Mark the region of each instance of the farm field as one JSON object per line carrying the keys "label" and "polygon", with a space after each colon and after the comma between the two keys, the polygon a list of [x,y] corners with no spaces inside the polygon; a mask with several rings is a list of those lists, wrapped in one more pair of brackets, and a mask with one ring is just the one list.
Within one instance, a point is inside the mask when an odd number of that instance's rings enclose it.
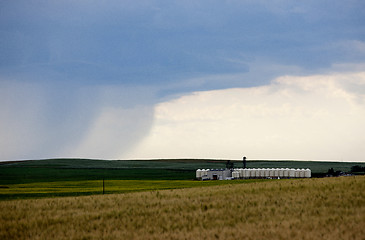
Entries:
{"label": "farm field", "polygon": [[[66,196],[77,196],[97,194],[103,194],[102,182],[105,178],[105,193],[119,193],[193,187],[229,184],[225,182],[202,182],[192,181],[195,177],[195,170],[199,168],[224,168],[226,161],[222,160],[183,159],[161,160],[116,161],[81,159],[50,159],[46,160],[21,161],[17,162],[0,162],[0,200],[12,199],[31,198]],[[311,168],[313,176],[326,172],[330,168],[343,171],[349,171],[353,165],[358,164],[364,166],[364,163],[321,162],[309,161],[305,162],[285,161],[249,161],[247,165],[251,168],[278,167],[303,168]],[[235,162],[235,166],[240,167],[243,162]],[[235,181],[231,184],[239,183]]]}
{"label": "farm field", "polygon": [[[79,159],[50,159],[46,160],[39,160],[12,162],[0,162],[0,185],[9,184],[37,182],[62,181],[99,180],[103,179],[124,180],[191,180],[195,178],[195,170],[200,168],[225,168],[226,160],[179,159],[163,160],[119,160],[101,160]],[[247,161],[247,168],[279,168],[283,167],[294,168],[310,168],[313,175],[326,173],[329,168],[346,172],[350,170],[352,166],[357,165],[365,167],[365,163],[345,162],[328,162],[306,161],[255,161]],[[242,167],[242,162],[238,161],[234,161],[235,167]]]}
{"label": "farm field", "polygon": [[[33,160],[9,162],[0,162],[0,166],[13,167],[31,167],[35,168],[40,167],[64,169],[127,169],[135,168],[162,169],[169,169],[192,170],[200,168],[219,168],[224,167],[227,160],[211,159],[165,159],[157,160],[159,159],[151,160],[106,160],[84,159],[46,159],[42,160]],[[247,160],[247,168],[269,168],[273,167],[304,168],[311,168],[313,172],[321,172],[326,171],[330,168],[334,168],[336,170],[349,171],[352,165],[365,165],[363,162],[340,162],[318,161],[301,161],[279,160],[272,161],[268,160]],[[242,161],[231,160],[233,161],[236,167],[242,167]]]}
{"label": "farm field", "polygon": [[[94,195],[103,194],[103,180],[85,180],[81,181],[63,181],[47,182],[12,184],[0,187],[0,200],[20,199],[31,198],[57,197],[64,196],[73,196]],[[168,189],[176,189],[198,187],[205,187],[209,186],[222,185],[248,183],[264,181],[268,181],[269,180],[257,179],[252,179],[248,180],[224,181],[204,181],[182,180],[104,180],[104,194],[147,191],[152,191]]]}
{"label": "farm field", "polygon": [[[347,177],[277,180],[215,186],[117,194],[39,199],[11,200],[0,201],[0,239],[228,239],[364,239],[365,234],[365,176],[360,176]],[[231,183],[235,181],[220,181]]]}

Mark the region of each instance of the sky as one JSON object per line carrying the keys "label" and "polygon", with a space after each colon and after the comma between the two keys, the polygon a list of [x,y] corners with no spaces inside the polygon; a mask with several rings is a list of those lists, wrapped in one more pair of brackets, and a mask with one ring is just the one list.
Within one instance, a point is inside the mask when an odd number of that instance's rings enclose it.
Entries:
{"label": "sky", "polygon": [[334,1],[245,0],[209,1],[117,0],[62,1],[20,0],[12,1],[0,0],[0,160],[60,158],[127,159],[188,158],[243,159],[283,159],[349,161],[365,162],[365,51],[365,2],[360,0]]}

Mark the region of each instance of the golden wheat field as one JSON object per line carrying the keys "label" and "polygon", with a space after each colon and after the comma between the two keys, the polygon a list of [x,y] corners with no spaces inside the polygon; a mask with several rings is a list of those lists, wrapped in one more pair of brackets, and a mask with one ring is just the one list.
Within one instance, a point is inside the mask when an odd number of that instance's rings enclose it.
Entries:
{"label": "golden wheat field", "polygon": [[122,194],[23,200],[0,201],[0,239],[227,239],[365,239],[365,176],[349,177],[318,179],[283,180],[198,188],[155,191]]}

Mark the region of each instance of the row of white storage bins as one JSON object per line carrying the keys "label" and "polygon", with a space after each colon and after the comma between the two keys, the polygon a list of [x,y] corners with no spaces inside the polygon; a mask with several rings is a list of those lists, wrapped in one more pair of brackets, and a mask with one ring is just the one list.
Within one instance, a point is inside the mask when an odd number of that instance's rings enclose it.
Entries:
{"label": "row of white storage bins", "polygon": [[247,169],[234,169],[232,173],[232,177],[235,178],[262,178],[266,177],[279,178],[277,177],[284,178],[310,178],[311,176],[311,170],[309,169],[278,168],[265,168],[259,169],[261,168],[255,169],[256,168],[249,169],[245,168]]}
{"label": "row of white storage bins", "polygon": [[207,176],[209,170],[210,172],[210,169],[198,169],[196,172],[196,178],[200,178],[206,176]]}
{"label": "row of white storage bins", "polygon": [[[245,168],[246,169],[241,168],[239,169],[233,169],[232,174],[232,178],[236,179],[243,178],[266,178],[264,177],[270,178],[268,177],[277,178],[310,178],[311,176],[311,170],[309,169],[277,168],[257,168],[259,169],[251,168],[253,169]],[[201,178],[208,175],[208,171],[210,171],[210,169],[198,169],[196,172],[196,176],[197,178]]]}

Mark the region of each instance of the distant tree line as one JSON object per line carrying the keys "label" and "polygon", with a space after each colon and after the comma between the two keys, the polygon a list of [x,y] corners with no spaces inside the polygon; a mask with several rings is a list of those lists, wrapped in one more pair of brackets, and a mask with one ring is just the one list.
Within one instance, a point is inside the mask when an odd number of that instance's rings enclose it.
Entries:
{"label": "distant tree line", "polygon": [[[359,165],[354,165],[356,166],[352,166],[351,169],[350,173],[365,173],[365,166],[363,167]],[[328,170],[326,175],[329,176],[339,176],[343,174],[345,174],[345,173],[339,170],[336,171],[332,168],[328,169]]]}
{"label": "distant tree line", "polygon": [[339,170],[337,171],[336,171],[332,168],[330,168],[327,173],[327,175],[332,176],[340,176],[343,172]]}
{"label": "distant tree line", "polygon": [[365,172],[365,166],[363,167],[360,166],[360,165],[356,165],[351,167],[351,172]]}

